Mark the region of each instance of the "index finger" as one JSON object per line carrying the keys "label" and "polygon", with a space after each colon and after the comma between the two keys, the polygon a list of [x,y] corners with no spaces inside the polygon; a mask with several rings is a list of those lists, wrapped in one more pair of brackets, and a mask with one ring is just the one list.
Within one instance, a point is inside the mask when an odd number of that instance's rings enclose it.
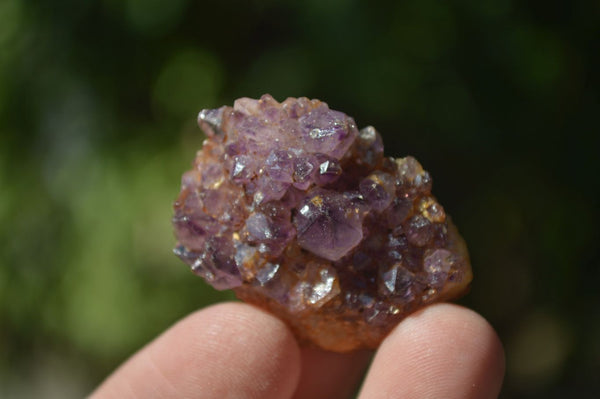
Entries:
{"label": "index finger", "polygon": [[293,336],[283,322],[261,310],[246,304],[236,303],[225,303],[206,308],[185,318],[132,357],[115,372],[91,395],[91,399],[124,398],[246,398],[275,399],[291,397],[296,387],[300,373],[300,351]]}

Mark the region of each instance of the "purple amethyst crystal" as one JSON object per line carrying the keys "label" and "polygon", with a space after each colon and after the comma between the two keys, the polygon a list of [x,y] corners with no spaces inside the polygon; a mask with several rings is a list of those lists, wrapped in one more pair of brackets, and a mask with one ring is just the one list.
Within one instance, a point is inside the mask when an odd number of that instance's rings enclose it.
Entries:
{"label": "purple amethyst crystal", "polygon": [[363,211],[349,200],[344,194],[334,191],[316,189],[299,204],[294,222],[296,228],[298,245],[314,254],[331,261],[339,260],[359,244],[363,236],[362,225]]}
{"label": "purple amethyst crystal", "polygon": [[281,103],[266,95],[258,100],[243,98],[235,101],[234,106],[201,111],[197,120],[208,137],[195,160],[193,169],[184,174],[173,220],[178,243],[174,252],[198,274],[217,289],[234,289],[239,298],[268,309],[286,321],[301,340],[334,351],[347,351],[362,347],[374,348],[403,317],[427,303],[459,297],[470,283],[471,273],[466,247],[441,206],[431,194],[431,177],[413,157],[395,159],[384,157],[381,135],[371,126],[359,131],[353,119],[318,100],[289,98]]}

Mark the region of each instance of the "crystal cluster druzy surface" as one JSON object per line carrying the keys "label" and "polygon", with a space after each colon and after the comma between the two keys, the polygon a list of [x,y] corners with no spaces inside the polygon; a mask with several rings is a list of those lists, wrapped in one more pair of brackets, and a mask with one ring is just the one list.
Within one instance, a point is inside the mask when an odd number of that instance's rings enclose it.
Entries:
{"label": "crystal cluster druzy surface", "polygon": [[200,111],[199,122],[207,137],[195,160],[193,169],[183,175],[181,192],[175,203],[173,221],[178,242],[174,252],[217,290],[233,289],[239,298],[267,309],[287,322],[300,340],[328,350],[342,352],[360,348],[374,348],[403,317],[427,304],[456,297],[464,293],[472,277],[466,246],[442,207],[431,194],[432,178],[413,157],[397,158],[384,157],[382,139],[373,127],[358,129],[353,119],[318,100],[289,98],[281,103],[266,95],[258,100],[243,98],[235,101],[234,106]]}

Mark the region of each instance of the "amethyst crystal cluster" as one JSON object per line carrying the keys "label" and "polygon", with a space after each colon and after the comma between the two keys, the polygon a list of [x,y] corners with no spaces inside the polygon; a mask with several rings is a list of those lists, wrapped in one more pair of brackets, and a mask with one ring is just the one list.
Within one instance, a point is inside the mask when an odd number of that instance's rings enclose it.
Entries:
{"label": "amethyst crystal cluster", "polygon": [[268,309],[288,323],[300,340],[326,349],[342,352],[365,347],[374,348],[405,315],[427,304],[456,297],[464,292],[472,278],[466,247],[442,207],[431,194],[431,177],[414,158],[384,158],[381,136],[373,127],[358,129],[353,119],[318,100],[289,98],[281,103],[266,95],[258,100],[244,98],[236,100],[233,106],[199,112],[199,124],[208,136],[196,157],[193,169],[183,175],[181,192],[175,204],[174,224],[178,243],[174,252],[217,290],[233,289],[241,299]]}

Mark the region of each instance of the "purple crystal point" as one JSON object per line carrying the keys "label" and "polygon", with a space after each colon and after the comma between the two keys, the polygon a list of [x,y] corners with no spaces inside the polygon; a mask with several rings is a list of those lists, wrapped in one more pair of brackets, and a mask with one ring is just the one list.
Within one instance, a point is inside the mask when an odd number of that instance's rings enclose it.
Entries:
{"label": "purple crystal point", "polygon": [[314,174],[316,170],[316,160],[314,157],[306,156],[295,158],[294,163],[294,171],[293,176],[294,182],[294,186],[299,189],[304,190],[308,189],[313,182],[312,179]]}
{"label": "purple crystal point", "polygon": [[375,166],[379,162],[380,162],[383,156],[383,142],[381,136],[371,125],[360,130],[356,148],[360,162],[371,168]]}
{"label": "purple crystal point", "polygon": [[208,137],[196,157],[193,169],[183,174],[180,194],[174,205],[173,223],[178,242],[174,252],[196,273],[217,289],[233,289],[241,299],[269,309],[287,322],[299,339],[325,349],[343,352],[362,347],[374,348],[405,315],[431,302],[453,298],[464,292],[472,277],[466,247],[442,207],[431,194],[431,177],[414,158],[385,158],[381,135],[371,126],[358,130],[353,119],[341,112],[332,110],[322,101],[291,97],[280,103],[267,94],[258,100],[243,98],[236,100],[233,106],[201,111],[197,121]]}
{"label": "purple crystal point", "polygon": [[202,277],[214,287],[219,290],[230,289],[241,285],[243,281],[232,254],[227,243],[220,239],[212,239],[207,242],[204,250],[200,252],[193,252],[180,245],[175,248],[174,252],[185,262],[190,265],[193,272]]}
{"label": "purple crystal point", "polygon": [[362,227],[362,213],[360,209],[352,204],[350,200],[342,194],[326,190],[314,190],[300,205],[294,222],[298,232],[298,244],[303,248],[323,258],[334,261],[339,259],[345,255],[360,242],[363,236]]}
{"label": "purple crystal point", "polygon": [[445,249],[438,249],[434,250],[429,250],[425,253],[424,260],[424,268],[428,275],[428,280],[431,286],[437,288],[443,286],[446,280],[454,262],[455,262],[454,255],[449,251]]}
{"label": "purple crystal point", "polygon": [[330,109],[324,104],[299,118],[299,123],[302,130],[303,147],[311,152],[319,152],[326,153],[337,159],[341,158],[352,144],[355,139],[359,134],[354,121],[341,112],[329,110]]}
{"label": "purple crystal point", "polygon": [[206,109],[199,112],[198,117],[198,123],[208,135],[213,136],[217,134],[221,134],[222,132],[220,127],[222,122],[222,116],[224,107],[217,109]]}
{"label": "purple crystal point", "polygon": [[272,150],[269,154],[265,162],[265,169],[270,179],[283,182],[289,183],[293,182],[294,164],[294,159],[290,151],[282,150]]}
{"label": "purple crystal point", "polygon": [[395,263],[391,267],[382,269],[379,281],[379,293],[384,296],[390,297],[396,303],[405,306],[414,301],[415,297],[421,293],[424,287],[417,275],[409,270],[401,263]]}
{"label": "purple crystal point", "polygon": [[386,173],[377,172],[362,180],[359,186],[359,189],[361,193],[372,208],[377,211],[381,211],[387,208],[394,198],[395,192],[395,183],[393,177]]}
{"label": "purple crystal point", "polygon": [[254,161],[252,157],[248,155],[239,155],[234,157],[230,175],[231,180],[237,183],[246,183],[250,181],[254,175],[256,167]]}
{"label": "purple crystal point", "polygon": [[339,161],[325,154],[317,153],[315,157],[317,164],[317,169],[316,174],[315,181],[318,185],[323,186],[330,184],[336,181],[341,176],[342,172],[342,168]]}

